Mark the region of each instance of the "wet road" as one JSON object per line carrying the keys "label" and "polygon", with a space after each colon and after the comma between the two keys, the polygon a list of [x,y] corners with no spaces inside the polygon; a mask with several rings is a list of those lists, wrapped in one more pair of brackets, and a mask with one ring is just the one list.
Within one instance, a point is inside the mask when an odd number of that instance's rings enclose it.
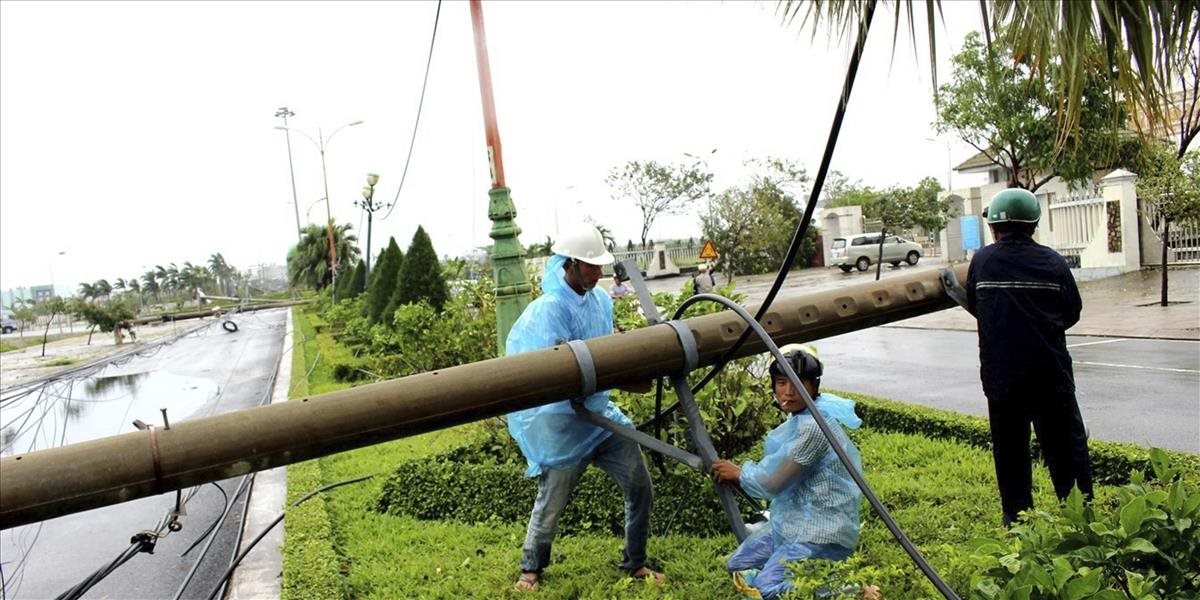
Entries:
{"label": "wet road", "polygon": [[[1188,341],[1067,336],[1068,346],[1073,358],[1078,402],[1092,438],[1200,453],[1200,342]],[[862,393],[974,415],[986,416],[986,401],[980,384],[977,339],[975,332],[877,327],[813,342],[826,365],[823,386]]]}
{"label": "wet road", "polygon": [[[8,404],[3,407],[3,446],[13,453],[132,431],[134,418],[161,426],[160,407],[167,407],[171,423],[258,405],[268,398],[282,348],[287,309],[233,316],[240,330],[228,334],[218,321],[147,356],[138,357],[121,366],[110,366],[93,378],[53,386],[38,398],[33,412]],[[53,598],[66,591],[129,548],[131,535],[156,528],[175,503],[174,492],[54,519],[0,532],[0,566],[3,570],[7,598]],[[198,487],[186,504],[182,530],[159,539],[153,554],[139,553],[83,596],[93,598],[206,598],[227,566],[238,534],[248,482],[237,478]],[[212,538],[205,534],[228,508],[229,518]],[[214,550],[198,561],[210,539]],[[34,416],[30,419],[15,419],[24,413]],[[190,584],[183,583],[196,568]]]}

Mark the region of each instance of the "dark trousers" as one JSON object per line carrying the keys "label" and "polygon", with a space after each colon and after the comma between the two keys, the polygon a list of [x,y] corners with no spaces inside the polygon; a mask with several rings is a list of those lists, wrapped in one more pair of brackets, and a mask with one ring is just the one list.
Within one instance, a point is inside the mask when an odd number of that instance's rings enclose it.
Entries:
{"label": "dark trousers", "polygon": [[1058,498],[1063,500],[1075,485],[1090,500],[1093,490],[1086,431],[1074,393],[1047,391],[1047,386],[1039,386],[1040,390],[1010,389],[1003,393],[987,393],[994,462],[1005,524],[1015,521],[1020,511],[1032,508],[1032,470],[1030,450],[1030,423],[1035,431]]}

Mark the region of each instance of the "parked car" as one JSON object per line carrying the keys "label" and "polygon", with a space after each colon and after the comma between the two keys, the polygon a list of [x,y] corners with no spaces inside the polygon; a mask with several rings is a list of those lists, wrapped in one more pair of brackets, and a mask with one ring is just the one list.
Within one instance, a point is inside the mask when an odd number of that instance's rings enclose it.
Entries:
{"label": "parked car", "polygon": [[15,331],[19,328],[19,323],[14,319],[7,317],[2,318],[4,319],[0,319],[0,331],[5,334]]}
{"label": "parked car", "polygon": [[[851,236],[847,238],[834,238],[831,248],[831,266],[836,266],[848,273],[853,267],[865,272],[879,257],[881,233],[869,233]],[[883,238],[882,261],[897,267],[902,261],[915,266],[923,254],[919,244],[894,235],[889,235]]]}

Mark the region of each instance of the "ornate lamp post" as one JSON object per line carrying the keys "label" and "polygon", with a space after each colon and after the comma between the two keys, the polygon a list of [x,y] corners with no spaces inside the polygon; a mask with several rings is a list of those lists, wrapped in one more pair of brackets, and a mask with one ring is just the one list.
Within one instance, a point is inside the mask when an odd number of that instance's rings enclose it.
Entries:
{"label": "ornate lamp post", "polygon": [[371,243],[371,237],[373,212],[381,208],[388,208],[392,204],[376,203],[373,200],[373,191],[379,179],[379,175],[370,172],[367,176],[367,185],[362,188],[363,201],[360,202],[356,200],[355,204],[363,209],[367,214],[367,236],[366,259],[365,265],[367,274],[370,275]]}

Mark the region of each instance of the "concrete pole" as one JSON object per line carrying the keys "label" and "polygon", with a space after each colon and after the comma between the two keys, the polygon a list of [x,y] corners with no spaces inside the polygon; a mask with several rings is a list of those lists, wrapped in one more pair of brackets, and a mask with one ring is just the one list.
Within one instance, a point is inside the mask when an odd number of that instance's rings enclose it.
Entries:
{"label": "concrete pole", "polygon": [[[576,397],[583,387],[573,352],[565,344],[546,349],[474,363],[307,398],[176,423],[168,429],[140,431],[0,459],[0,530],[20,525],[289,464]],[[908,318],[956,306],[943,290],[938,271],[929,269],[884,280],[779,298],[760,321],[778,345],[810,341]],[[683,350],[673,327],[663,324],[585,341],[594,361],[598,389],[609,389],[676,373],[684,366]],[[721,358],[747,327],[731,310],[684,320],[696,339],[700,365],[711,365]],[[739,357],[763,352],[764,345],[753,337],[739,351]],[[954,269],[959,281],[965,281],[967,264]]]}
{"label": "concrete pole", "polygon": [[498,355],[503,355],[506,350],[506,340],[509,330],[532,299],[532,288],[524,267],[524,249],[518,238],[521,230],[516,221],[516,209],[504,179],[501,147],[496,116],[488,55],[480,0],[471,0],[470,5],[485,126],[485,133],[491,178],[488,215],[493,224],[489,235],[494,241],[491,255],[496,298],[497,332]]}

